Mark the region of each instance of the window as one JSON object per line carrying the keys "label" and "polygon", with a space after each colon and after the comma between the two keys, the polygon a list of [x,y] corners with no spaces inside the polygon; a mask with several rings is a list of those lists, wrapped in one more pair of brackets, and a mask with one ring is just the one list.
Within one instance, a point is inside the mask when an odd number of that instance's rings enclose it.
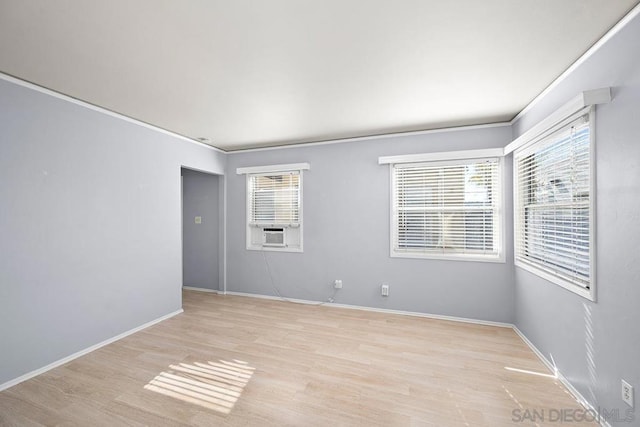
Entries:
{"label": "window", "polygon": [[249,184],[249,224],[254,225],[272,225],[299,226],[300,188],[300,171],[293,171],[285,173],[253,174],[248,176]]}
{"label": "window", "polygon": [[592,140],[591,123],[592,107],[587,107],[514,152],[515,184],[515,252],[516,264],[583,296],[593,299],[593,253],[592,249],[594,216],[593,193]]}
{"label": "window", "polygon": [[309,168],[309,164],[279,165],[260,167],[238,168],[237,173],[247,173],[247,249],[256,250],[269,250],[295,252],[302,252],[302,171]]}
{"label": "window", "polygon": [[501,157],[492,157],[410,163],[391,164],[392,184],[392,195],[391,256],[492,261],[503,261],[501,211]]}

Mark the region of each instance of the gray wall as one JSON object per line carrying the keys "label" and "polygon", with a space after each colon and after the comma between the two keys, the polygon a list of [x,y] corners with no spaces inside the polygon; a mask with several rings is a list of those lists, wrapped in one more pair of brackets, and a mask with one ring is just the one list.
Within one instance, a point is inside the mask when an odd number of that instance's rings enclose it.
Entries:
{"label": "gray wall", "polygon": [[[222,175],[227,167],[228,290],[274,295],[270,277],[285,296],[323,301],[333,293],[332,280],[342,278],[344,285],[335,302],[516,323],[527,336],[596,407],[626,409],[620,398],[620,377],[640,388],[640,309],[640,254],[638,250],[640,199],[640,21],[638,17],[512,126],[436,133],[326,145],[240,153],[224,156],[218,152],[0,80],[0,375],[1,383],[181,308],[181,257],[180,166]],[[389,167],[377,165],[377,156],[496,147],[502,147],[582,90],[613,86],[614,102],[598,107],[596,127],[597,149],[597,303],[590,302],[514,266],[512,255],[511,163],[506,170],[506,264],[389,258]],[[304,253],[265,253],[245,250],[245,180],[234,173],[236,167],[309,161],[312,169],[304,173]],[[390,283],[391,296],[379,297],[379,284]]]}
{"label": "gray wall", "polygon": [[[220,245],[221,208],[219,187],[221,180],[218,176],[190,170],[182,168],[183,184],[183,286],[188,286],[215,290],[219,290],[221,253],[219,249]],[[195,223],[195,216],[201,216],[201,224]]]}
{"label": "gray wall", "polygon": [[224,156],[215,151],[0,79],[0,384],[181,308],[181,236],[180,169],[182,165],[215,173],[224,173]]}
{"label": "gray wall", "polygon": [[[343,279],[344,286],[335,297],[337,303],[438,314],[512,323],[514,301],[511,223],[511,164],[507,165],[506,183],[507,211],[507,263],[490,263],[390,258],[390,180],[389,165],[378,165],[378,156],[497,147],[502,147],[510,141],[511,131],[509,127],[493,127],[481,129],[445,132],[344,143],[230,154],[228,158],[227,193],[227,275],[227,289],[231,291],[275,295],[268,273],[272,271],[273,281],[285,297],[324,301],[333,293],[332,283],[334,279]],[[245,176],[235,174],[236,167],[289,163],[309,162],[312,168],[303,175],[304,253],[286,253],[246,251]],[[390,297],[380,297],[380,284],[390,283]]]}
{"label": "gray wall", "polygon": [[[608,86],[613,87],[613,100],[610,104],[598,106],[596,120],[597,220],[597,302],[593,303],[521,269],[516,269],[516,324],[548,358],[552,355],[560,370],[594,406],[610,409],[620,408],[622,417],[627,408],[621,399],[620,379],[624,378],[640,391],[640,310],[637,306],[640,302],[640,185],[640,19],[636,18],[600,50],[551,92],[514,126],[514,136],[517,136],[581,91]],[[640,425],[640,414],[636,414],[635,425]],[[630,424],[611,422],[615,425]],[[640,404],[636,395],[636,405]]]}

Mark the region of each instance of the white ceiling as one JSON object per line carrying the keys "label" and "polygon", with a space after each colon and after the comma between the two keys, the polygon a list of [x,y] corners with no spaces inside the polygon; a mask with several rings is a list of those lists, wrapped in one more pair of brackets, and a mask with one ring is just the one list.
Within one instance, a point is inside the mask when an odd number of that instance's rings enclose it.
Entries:
{"label": "white ceiling", "polygon": [[509,121],[640,1],[634,0],[276,0],[265,1],[157,0],[0,0],[0,71],[192,138],[209,137],[212,145],[228,150],[464,125]]}

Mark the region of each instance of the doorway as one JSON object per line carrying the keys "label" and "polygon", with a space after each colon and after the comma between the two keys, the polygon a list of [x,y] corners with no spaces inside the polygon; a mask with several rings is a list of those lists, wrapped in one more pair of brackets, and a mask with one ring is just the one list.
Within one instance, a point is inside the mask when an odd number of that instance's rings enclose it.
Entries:
{"label": "doorway", "polygon": [[182,189],[182,246],[183,288],[206,290],[216,292],[222,290],[222,235],[221,231],[222,217],[222,195],[221,186],[223,177],[189,169],[182,167],[181,171]]}

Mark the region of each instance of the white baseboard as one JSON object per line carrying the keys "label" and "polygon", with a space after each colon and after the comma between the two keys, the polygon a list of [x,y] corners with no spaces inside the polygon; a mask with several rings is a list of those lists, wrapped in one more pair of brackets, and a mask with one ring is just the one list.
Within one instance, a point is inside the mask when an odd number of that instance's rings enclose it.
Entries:
{"label": "white baseboard", "polygon": [[514,325],[511,325],[514,331],[536,355],[542,362],[553,374],[557,378],[559,378],[559,373],[556,366],[547,359],[542,352],[540,352],[538,348]]}
{"label": "white baseboard", "polygon": [[384,313],[418,317],[457,322],[467,323],[487,326],[491,326],[507,328],[511,328],[513,326],[508,323],[476,319],[452,316],[442,315],[427,313],[407,311],[390,309],[378,308],[360,306],[334,303],[329,303],[325,305],[339,308],[343,308],[367,311]]}
{"label": "white baseboard", "polygon": [[14,379],[0,385],[0,391],[7,389],[18,384],[69,362],[98,349],[128,336],[181,313],[183,313],[183,309],[180,309],[151,321],[106,340],[65,357],[38,369],[34,370]]}
{"label": "white baseboard", "polygon": [[[584,397],[557,368],[554,363],[550,362],[538,348],[514,325],[511,326],[516,333],[528,346],[542,362],[566,388],[576,400],[580,404],[586,409],[590,411],[594,414],[599,414],[599,411],[589,402]],[[611,427],[611,425],[604,419],[599,420],[601,427]]]}
{"label": "white baseboard", "polygon": [[187,290],[201,292],[206,292],[210,293],[223,294],[223,292],[222,291],[205,288],[190,286],[183,286],[182,289]]}
{"label": "white baseboard", "polygon": [[227,291],[226,294],[229,295],[267,299],[274,300],[282,300],[296,303],[312,305],[322,305],[330,307],[350,309],[391,314],[405,315],[409,316],[451,321],[469,323],[488,326],[493,326],[510,328],[514,326],[509,323],[498,322],[483,320],[433,314],[418,312],[406,311],[372,307],[352,305],[335,303],[288,298],[283,298],[276,296],[238,292]]}
{"label": "white baseboard", "polygon": [[262,299],[275,300],[308,305],[327,305],[330,303],[325,303],[318,301],[307,300],[291,298],[259,294],[248,293],[240,292],[228,291],[224,294],[228,295]]}

